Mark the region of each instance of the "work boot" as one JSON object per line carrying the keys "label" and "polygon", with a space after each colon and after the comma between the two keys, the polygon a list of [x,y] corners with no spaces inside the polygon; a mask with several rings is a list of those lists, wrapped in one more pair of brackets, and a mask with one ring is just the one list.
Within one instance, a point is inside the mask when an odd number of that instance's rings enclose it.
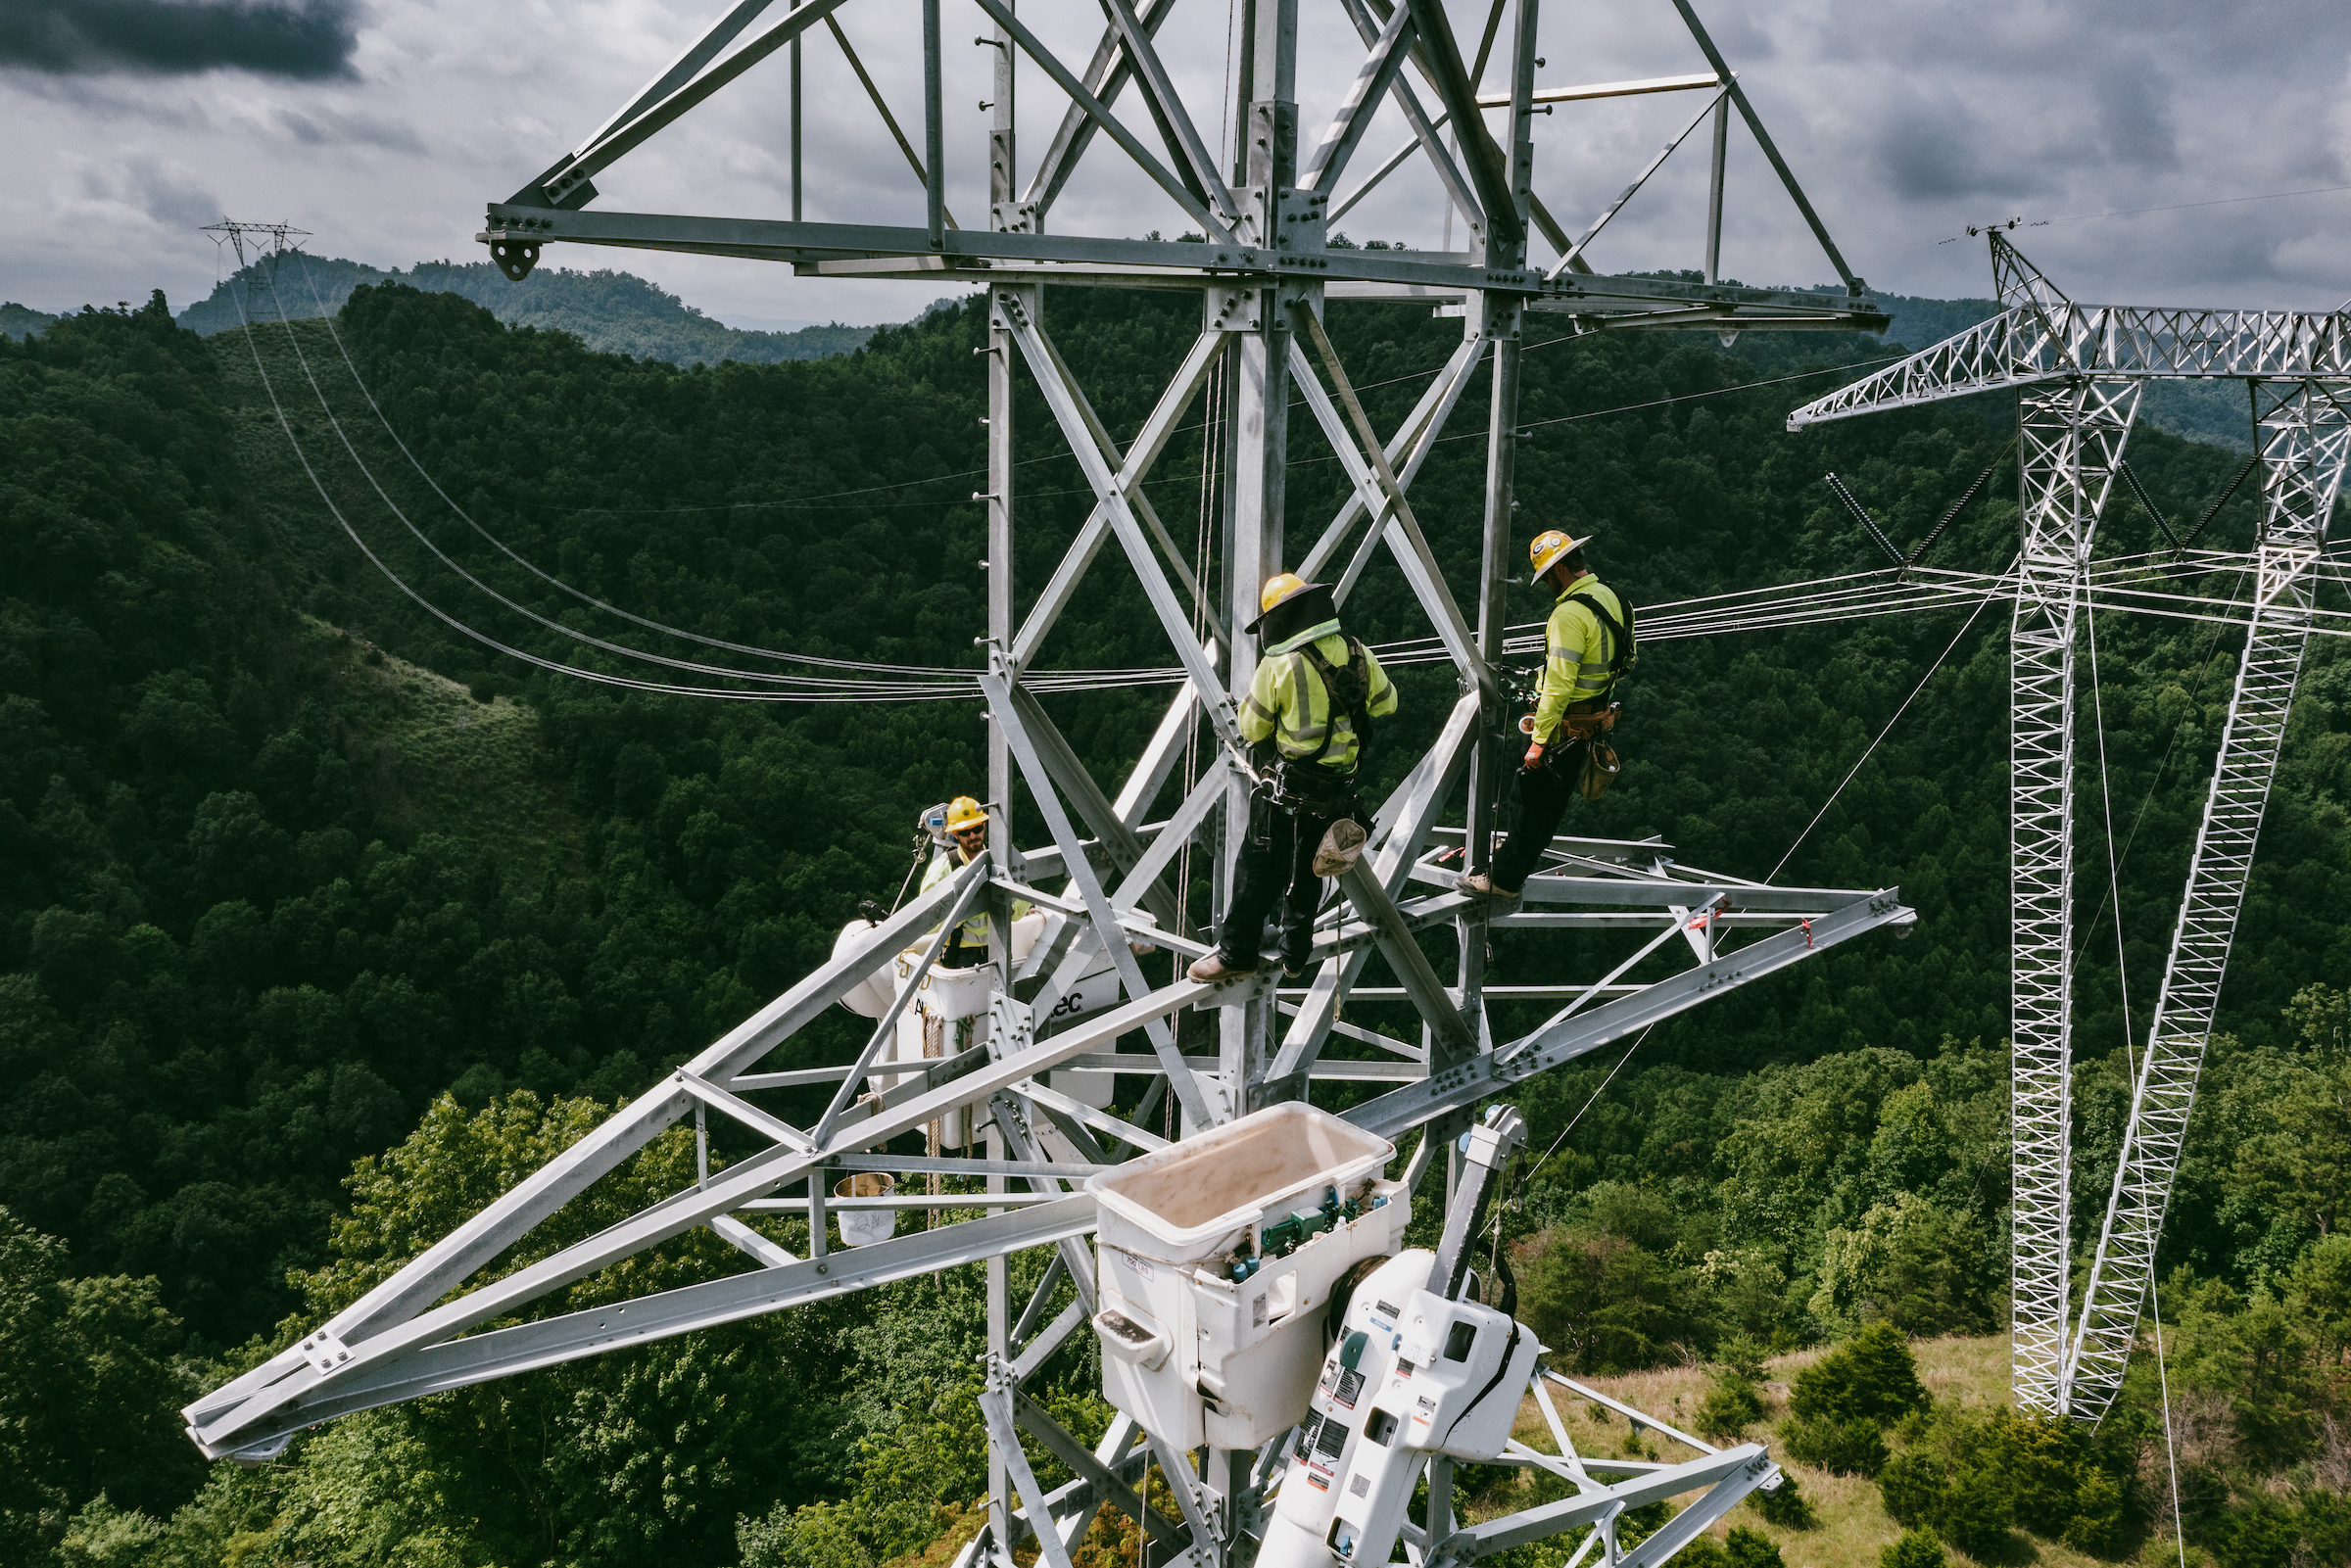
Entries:
{"label": "work boot", "polygon": [[1216,983],[1244,977],[1256,974],[1255,967],[1243,968],[1230,964],[1220,951],[1213,951],[1188,967],[1187,977],[1197,983]]}
{"label": "work boot", "polygon": [[1458,890],[1476,896],[1502,901],[1516,902],[1522,894],[1516,889],[1507,889],[1497,886],[1488,874],[1458,877],[1455,884]]}

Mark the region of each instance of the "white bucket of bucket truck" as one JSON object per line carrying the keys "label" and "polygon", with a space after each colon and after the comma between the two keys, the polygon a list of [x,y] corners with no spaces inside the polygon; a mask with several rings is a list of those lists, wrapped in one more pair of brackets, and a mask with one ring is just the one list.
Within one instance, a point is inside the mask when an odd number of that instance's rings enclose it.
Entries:
{"label": "white bucket of bucket truck", "polygon": [[1394,1145],[1310,1105],[1277,1105],[1095,1175],[1085,1184],[1097,1203],[1098,1313],[1105,1396],[1148,1431],[1182,1448],[1255,1449],[1293,1426],[1306,1410],[1324,1351],[1323,1321],[1334,1284],[1356,1261],[1396,1252],[1411,1212],[1403,1184],[1381,1179]]}

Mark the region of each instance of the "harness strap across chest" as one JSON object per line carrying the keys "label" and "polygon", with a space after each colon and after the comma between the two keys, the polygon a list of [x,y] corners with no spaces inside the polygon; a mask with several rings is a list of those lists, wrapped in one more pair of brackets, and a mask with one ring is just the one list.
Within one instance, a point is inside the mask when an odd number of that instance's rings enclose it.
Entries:
{"label": "harness strap across chest", "polygon": [[1290,760],[1303,765],[1319,764],[1335,738],[1337,713],[1344,707],[1358,744],[1358,767],[1372,741],[1372,723],[1369,712],[1370,681],[1367,651],[1363,643],[1352,636],[1341,634],[1348,655],[1344,674],[1323,657],[1312,640],[1294,650],[1320,678],[1330,705],[1321,738],[1313,754]]}

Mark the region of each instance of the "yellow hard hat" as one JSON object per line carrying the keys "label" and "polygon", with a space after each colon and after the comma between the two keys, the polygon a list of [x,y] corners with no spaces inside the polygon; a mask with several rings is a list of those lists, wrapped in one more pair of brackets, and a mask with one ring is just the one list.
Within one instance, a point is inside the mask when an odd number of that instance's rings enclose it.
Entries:
{"label": "yellow hard hat", "polygon": [[1261,615],[1243,629],[1253,635],[1275,608],[1313,591],[1327,590],[1328,585],[1308,582],[1296,574],[1284,571],[1266,581],[1261,591]]}
{"label": "yellow hard hat", "polygon": [[1550,530],[1539,535],[1530,543],[1529,553],[1532,570],[1530,584],[1539,583],[1547,571],[1564,556],[1588,544],[1592,536],[1573,538],[1559,530]]}
{"label": "yellow hard hat", "polygon": [[950,832],[958,832],[974,827],[984,827],[988,821],[985,811],[974,797],[960,796],[951,801],[947,809],[946,827]]}
{"label": "yellow hard hat", "polygon": [[1310,586],[1298,574],[1282,572],[1268,580],[1261,589],[1261,613],[1269,612]]}

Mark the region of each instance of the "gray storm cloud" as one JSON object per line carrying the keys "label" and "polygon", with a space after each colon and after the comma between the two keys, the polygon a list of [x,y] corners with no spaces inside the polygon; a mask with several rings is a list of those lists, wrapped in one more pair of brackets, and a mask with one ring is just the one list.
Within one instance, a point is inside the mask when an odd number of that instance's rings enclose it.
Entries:
{"label": "gray storm cloud", "polygon": [[59,74],[116,71],[183,74],[225,69],[298,79],[316,79],[350,75],[359,8],[356,0],[13,0],[0,10],[0,64]]}

